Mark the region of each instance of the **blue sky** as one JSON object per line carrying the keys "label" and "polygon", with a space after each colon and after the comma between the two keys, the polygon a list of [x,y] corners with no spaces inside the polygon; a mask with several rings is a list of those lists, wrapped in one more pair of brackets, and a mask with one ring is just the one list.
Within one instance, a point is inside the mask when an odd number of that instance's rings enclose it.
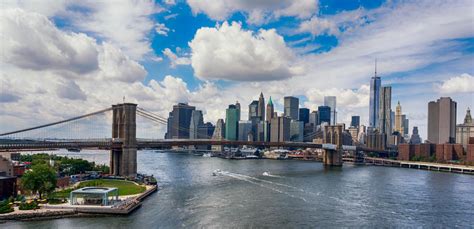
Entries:
{"label": "blue sky", "polygon": [[104,107],[121,101],[123,97],[165,117],[176,102],[187,102],[204,111],[206,121],[214,122],[224,116],[226,106],[238,100],[243,104],[245,119],[247,105],[263,91],[266,99],[271,95],[278,111],[282,111],[283,96],[292,95],[300,97],[300,106],[316,109],[327,95],[337,95],[338,122],[350,123],[350,115],[360,115],[362,123],[367,123],[369,81],[374,71],[374,60],[378,58],[378,72],[382,79],[382,83],[393,87],[392,109],[399,100],[412,125],[419,126],[422,137],[426,135],[427,103],[442,96],[451,96],[458,104],[458,124],[463,119],[466,108],[474,106],[474,21],[472,1],[392,1],[269,0],[249,1],[244,0],[86,1],[18,1],[10,0],[2,2],[1,27],[3,51],[1,61],[0,123],[5,130],[31,125],[30,114],[37,113],[38,121],[45,122]]}

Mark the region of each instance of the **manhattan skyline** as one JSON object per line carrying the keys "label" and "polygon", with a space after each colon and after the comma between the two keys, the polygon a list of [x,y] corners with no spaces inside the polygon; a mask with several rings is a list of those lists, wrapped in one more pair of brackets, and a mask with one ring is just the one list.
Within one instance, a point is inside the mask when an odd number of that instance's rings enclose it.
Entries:
{"label": "manhattan skyline", "polygon": [[[247,120],[248,104],[263,92],[267,101],[271,95],[277,113],[282,113],[284,96],[296,96],[301,106],[314,110],[323,105],[325,96],[337,96],[337,121],[350,124],[352,115],[360,116],[360,125],[368,125],[369,95],[369,83],[374,74],[374,60],[377,59],[377,75],[381,78],[382,86],[392,86],[392,110],[399,100],[410,123],[410,134],[413,126],[418,126],[422,139],[426,139],[428,102],[448,95],[458,103],[457,121],[463,120],[466,107],[474,107],[473,36],[473,3],[469,1],[441,2],[362,1],[358,3],[337,4],[326,1],[307,0],[296,3],[284,1],[269,5],[236,1],[177,1],[103,2],[99,4],[56,1],[49,3],[7,1],[2,3],[0,20],[2,39],[0,110],[0,124],[2,131],[14,130],[53,120],[65,118],[123,101],[135,102],[165,117],[174,105],[182,101],[203,111],[204,122],[216,123],[217,119],[224,118],[227,106],[238,101],[242,104],[242,119]],[[205,4],[216,4],[212,8]]]}

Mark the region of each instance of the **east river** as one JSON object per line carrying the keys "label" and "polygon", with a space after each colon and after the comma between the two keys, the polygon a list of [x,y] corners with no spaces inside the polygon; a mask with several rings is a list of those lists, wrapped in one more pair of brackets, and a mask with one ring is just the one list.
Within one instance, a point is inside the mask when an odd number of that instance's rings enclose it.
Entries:
{"label": "east river", "polygon": [[[138,156],[138,169],[140,173],[153,174],[159,182],[160,190],[145,200],[141,208],[128,216],[113,217],[73,218],[28,222],[12,222],[0,224],[0,228],[182,228],[258,228],[262,227],[285,228],[318,227],[322,228],[349,227],[383,228],[387,227],[462,228],[472,228],[474,224],[474,176],[411,169],[368,166],[355,166],[346,164],[341,168],[325,169],[321,163],[297,161],[257,160],[228,160],[195,156],[183,153],[160,153],[152,151],[139,151]],[[108,164],[108,153],[101,151],[84,151],[76,153],[62,151],[58,154],[82,158]],[[219,176],[212,176],[212,172],[217,169],[223,170]]]}

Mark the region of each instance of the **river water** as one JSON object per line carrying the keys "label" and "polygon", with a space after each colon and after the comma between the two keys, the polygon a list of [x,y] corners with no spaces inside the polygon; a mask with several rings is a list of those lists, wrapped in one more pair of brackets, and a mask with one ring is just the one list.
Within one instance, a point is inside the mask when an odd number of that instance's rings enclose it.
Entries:
{"label": "river water", "polygon": [[[129,216],[82,218],[68,218],[53,220],[29,222],[12,222],[0,224],[0,228],[170,228],[246,228],[273,227],[284,228],[319,227],[323,228],[344,227],[361,227],[376,228],[392,226],[399,227],[421,227],[432,228],[449,227],[472,228],[474,224],[474,176],[411,169],[368,166],[355,166],[346,164],[341,168],[325,169],[321,163],[298,161],[256,160],[228,160],[195,156],[184,153],[162,153],[151,151],[139,151],[138,156],[138,169],[140,173],[154,174],[159,183],[160,191],[147,198],[141,207]],[[61,151],[59,154],[82,158],[108,164],[108,154],[103,151],[84,151],[77,153]],[[223,170],[219,176],[211,176],[214,169]],[[264,172],[270,173],[264,176]]]}

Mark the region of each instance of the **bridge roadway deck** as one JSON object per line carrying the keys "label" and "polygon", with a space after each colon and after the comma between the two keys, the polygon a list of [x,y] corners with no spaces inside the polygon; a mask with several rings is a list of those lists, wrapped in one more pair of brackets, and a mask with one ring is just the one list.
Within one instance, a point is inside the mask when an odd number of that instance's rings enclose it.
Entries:
{"label": "bridge roadway deck", "polygon": [[[157,139],[155,140],[137,139],[137,149],[169,148],[175,146],[219,145],[232,146],[243,146],[243,145],[267,148],[270,147],[282,147],[305,148],[324,148],[323,144],[319,144],[310,142],[272,142],[250,141],[236,141],[224,140],[202,139],[169,139],[161,140]],[[118,139],[92,139],[88,140],[56,140],[34,141],[12,142],[0,143],[0,151],[9,151],[31,149],[29,150],[40,149],[60,149],[77,148],[86,149],[91,148],[109,150],[107,149],[119,148],[122,146],[122,142]],[[356,151],[377,152],[385,152],[387,151],[360,147],[356,147]]]}

